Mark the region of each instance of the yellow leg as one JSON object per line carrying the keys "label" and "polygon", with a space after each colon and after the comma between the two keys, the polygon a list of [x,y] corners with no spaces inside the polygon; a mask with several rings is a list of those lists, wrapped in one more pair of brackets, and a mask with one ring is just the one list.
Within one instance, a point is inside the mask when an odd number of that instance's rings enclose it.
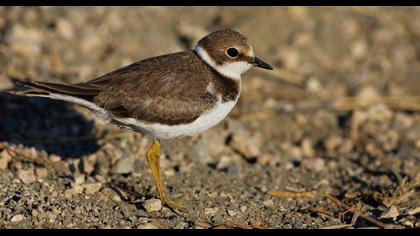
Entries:
{"label": "yellow leg", "polygon": [[160,142],[158,139],[154,139],[153,143],[147,152],[146,157],[147,157],[147,161],[152,173],[154,179],[155,185],[159,194],[161,201],[169,207],[174,208],[179,210],[183,210],[184,208],[183,206],[169,199],[165,196],[164,189],[163,181],[160,172]]}

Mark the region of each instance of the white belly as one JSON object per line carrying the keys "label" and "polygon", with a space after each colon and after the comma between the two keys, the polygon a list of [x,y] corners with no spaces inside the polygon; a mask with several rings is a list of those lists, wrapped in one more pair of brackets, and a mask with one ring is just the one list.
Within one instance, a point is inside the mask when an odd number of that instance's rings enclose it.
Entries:
{"label": "white belly", "polygon": [[132,118],[117,118],[107,111],[88,101],[70,96],[55,94],[48,95],[41,95],[41,97],[48,97],[78,104],[87,108],[103,119],[121,126],[130,130],[137,131],[150,135],[155,138],[162,139],[180,138],[202,132],[207,129],[214,126],[224,119],[234,107],[239,97],[234,101],[227,102],[223,103],[219,100],[217,104],[190,124],[171,125],[173,126],[158,124],[147,124]]}
{"label": "white belly", "polygon": [[218,103],[206,113],[202,115],[193,122],[189,124],[184,124],[168,126],[169,125],[155,124],[146,124],[135,119],[131,118],[118,119],[114,118],[116,123],[121,123],[129,127],[133,130],[142,132],[150,135],[156,138],[161,139],[165,139],[178,138],[192,135],[203,131],[214,126],[224,119],[234,107],[237,101],[231,101],[223,103],[220,102]]}

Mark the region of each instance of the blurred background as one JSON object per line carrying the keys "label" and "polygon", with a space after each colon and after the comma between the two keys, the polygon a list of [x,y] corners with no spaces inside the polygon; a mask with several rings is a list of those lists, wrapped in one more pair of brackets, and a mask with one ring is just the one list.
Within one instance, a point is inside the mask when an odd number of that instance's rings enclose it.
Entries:
{"label": "blurred background", "polygon": [[[337,225],[350,228],[385,226],[355,217],[321,196],[311,198],[279,197],[270,190],[297,192],[307,191],[328,192],[390,227],[418,227],[420,167],[420,7],[145,7],[0,7],[0,227],[71,227],[186,228],[235,227],[292,228],[317,228]],[[243,75],[241,97],[236,107],[225,121],[202,134],[189,138],[163,142],[162,164],[169,195],[189,203],[193,209],[180,217],[164,207],[157,211],[150,211],[148,204],[156,195],[144,155],[151,141],[141,134],[125,132],[98,119],[85,109],[58,101],[40,98],[23,98],[10,95],[3,91],[15,88],[11,78],[74,83],[89,80],[128,64],[149,57],[193,48],[198,40],[212,31],[224,28],[235,29],[249,38],[257,56],[275,67],[273,71],[254,69]]]}

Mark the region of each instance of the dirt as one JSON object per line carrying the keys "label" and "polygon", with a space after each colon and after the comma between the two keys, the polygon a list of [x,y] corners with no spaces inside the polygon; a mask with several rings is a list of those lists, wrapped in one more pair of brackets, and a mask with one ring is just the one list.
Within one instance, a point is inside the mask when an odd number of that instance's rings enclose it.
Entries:
{"label": "dirt", "polygon": [[[0,228],[324,228],[419,228],[420,138],[420,8],[413,7],[0,7],[0,99]],[[14,87],[12,77],[53,82],[79,82],[91,79],[140,59],[190,48],[204,35],[220,28],[232,28],[249,37],[257,56],[276,67],[272,73],[254,69],[243,75],[241,98],[232,113],[219,125],[193,137],[162,142],[162,169],[168,195],[187,206],[186,212],[175,211],[160,205],[145,156],[152,139],[139,133],[126,132],[97,118],[85,109],[69,104],[44,98],[22,98],[3,92]]]}

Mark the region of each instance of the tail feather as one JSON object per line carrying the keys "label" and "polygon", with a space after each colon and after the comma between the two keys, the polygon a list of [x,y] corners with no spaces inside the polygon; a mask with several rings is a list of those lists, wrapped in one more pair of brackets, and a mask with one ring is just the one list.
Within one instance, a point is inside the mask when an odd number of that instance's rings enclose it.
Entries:
{"label": "tail feather", "polygon": [[15,82],[28,88],[30,88],[26,90],[22,91],[8,91],[14,94],[24,96],[47,96],[50,94],[58,94],[71,96],[84,99],[90,101],[94,100],[94,97],[100,93],[100,89],[98,87],[87,84],[63,84],[44,82],[34,82],[19,80],[15,79]]}

